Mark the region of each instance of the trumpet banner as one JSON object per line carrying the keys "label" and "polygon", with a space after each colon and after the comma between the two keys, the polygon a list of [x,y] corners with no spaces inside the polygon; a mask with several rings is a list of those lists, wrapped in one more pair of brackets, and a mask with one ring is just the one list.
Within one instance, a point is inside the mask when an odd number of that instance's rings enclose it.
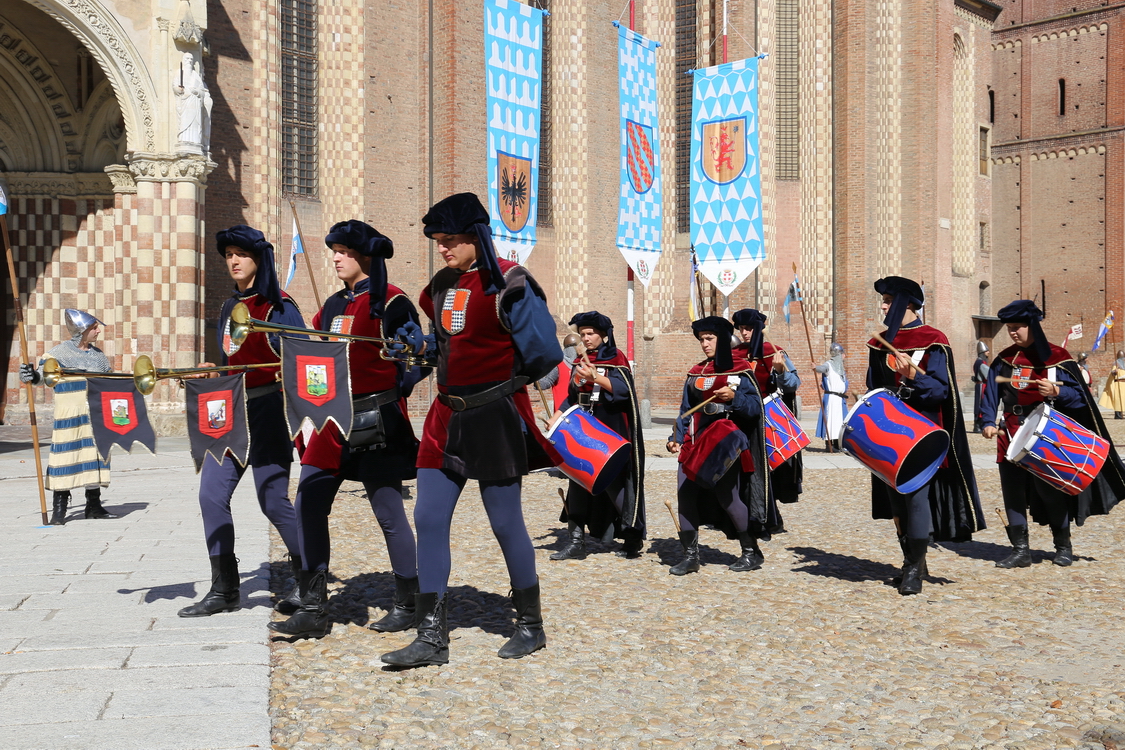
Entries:
{"label": "trumpet banner", "polygon": [[137,441],[151,453],[155,453],[155,433],[149,421],[144,397],[132,383],[125,387],[122,380],[109,378],[88,378],[87,383],[87,397],[96,448],[103,461],[108,461],[109,453],[113,445],[117,445],[127,452],[131,452]]}
{"label": "trumpet banner", "polygon": [[306,419],[310,421],[314,430],[319,433],[329,421],[335,422],[345,440],[350,435],[353,416],[348,351],[348,342],[311,340],[282,337],[282,375],[286,417],[290,439],[295,439]]}
{"label": "trumpet banner", "polygon": [[245,387],[245,374],[241,372],[217,378],[193,379],[185,380],[185,401],[190,450],[198,474],[208,454],[220,464],[227,452],[241,467],[248,463],[250,443]]}

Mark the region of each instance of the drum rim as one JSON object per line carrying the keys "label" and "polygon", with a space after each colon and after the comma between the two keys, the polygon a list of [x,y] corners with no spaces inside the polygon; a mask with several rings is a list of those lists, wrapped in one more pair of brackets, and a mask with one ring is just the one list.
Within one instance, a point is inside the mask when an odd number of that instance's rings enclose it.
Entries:
{"label": "drum rim", "polygon": [[576,404],[565,411],[555,422],[545,434],[544,437],[553,444],[552,437],[557,430],[566,420],[569,415],[574,411],[582,408],[580,404]]}
{"label": "drum rim", "polygon": [[[1035,443],[1028,443],[1028,435],[1032,435],[1036,438],[1042,437],[1040,429],[1045,423],[1050,421],[1050,416],[1055,410],[1044,401],[1036,407],[1025,421],[1011,438],[1004,458],[1012,463],[1017,464],[1030,453],[1030,448]],[[1038,419],[1035,418],[1038,413]]]}

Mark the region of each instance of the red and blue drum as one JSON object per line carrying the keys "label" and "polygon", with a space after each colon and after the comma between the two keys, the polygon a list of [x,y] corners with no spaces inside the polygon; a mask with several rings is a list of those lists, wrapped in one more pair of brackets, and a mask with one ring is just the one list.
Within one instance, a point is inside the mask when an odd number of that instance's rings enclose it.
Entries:
{"label": "red and blue drum", "polygon": [[1077,495],[1087,488],[1101,470],[1109,454],[1110,446],[1108,441],[1090,431],[1072,419],[1043,403],[1030,414],[1010,442],[1006,455],[1007,460],[1029,471],[1051,486],[1071,495]]}
{"label": "red and blue drum", "polygon": [[767,397],[763,403],[763,409],[767,456],[768,463],[771,471],[776,469],[803,449],[809,445],[810,441],[795,417],[782,400],[780,394],[775,393]]}
{"label": "red and blue drum", "polygon": [[720,419],[712,423],[681,448],[678,459],[685,476],[690,480],[707,489],[714,488],[725,475],[738,463],[741,471],[748,472],[755,469],[746,434],[730,419]]}
{"label": "red and blue drum", "polygon": [[575,405],[567,410],[545,435],[564,459],[559,468],[565,475],[595,495],[605,491],[611,483],[628,465],[631,455],[631,444],[579,405]]}
{"label": "red and blue drum", "polygon": [[892,390],[876,389],[859,398],[844,420],[841,446],[844,451],[859,461],[874,474],[896,491],[903,494],[914,492],[930,480],[944,461],[950,446],[949,434],[906,404]]}

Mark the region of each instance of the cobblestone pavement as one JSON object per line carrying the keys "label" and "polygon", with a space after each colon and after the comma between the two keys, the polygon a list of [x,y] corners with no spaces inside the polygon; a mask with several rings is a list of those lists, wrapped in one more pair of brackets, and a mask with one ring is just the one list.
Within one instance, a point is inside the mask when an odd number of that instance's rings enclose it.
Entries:
{"label": "cobblestone pavement", "polygon": [[[562,544],[557,479],[537,474],[524,480],[525,515],[537,550],[549,647],[523,660],[501,660],[494,654],[512,630],[506,573],[473,482],[467,487],[455,519],[451,592],[451,660],[448,666],[385,672],[377,657],[410,641],[411,634],[375,634],[362,626],[389,606],[394,585],[380,531],[357,485],[345,485],[333,512],[333,632],[322,641],[273,641],[271,707],[274,747],[413,747],[770,748],[1125,748],[1125,686],[1121,603],[1125,598],[1125,511],[1093,518],[1073,535],[1077,561],[1072,568],[1054,567],[1049,529],[1036,526],[1030,532],[1035,563],[1029,570],[998,570],[992,563],[1007,554],[1007,540],[993,509],[1001,506],[997,471],[977,471],[989,528],[969,543],[932,546],[923,594],[903,598],[888,583],[902,561],[890,522],[870,520],[867,472],[860,469],[810,470],[801,503],[783,506],[788,532],[765,544],[766,565],[754,573],[730,573],[738,544],[711,530],[701,534],[703,571],[679,579],[667,573],[681,555],[665,500],[674,500],[674,472],[651,471],[647,479],[650,537],[641,560],[622,560],[601,544],[585,561],[552,562],[546,558]],[[283,553],[274,538],[274,591],[282,590]],[[987,453],[994,445],[972,435],[973,451]],[[1119,440],[1123,422],[1109,423]],[[654,456],[663,442],[650,441]]]}

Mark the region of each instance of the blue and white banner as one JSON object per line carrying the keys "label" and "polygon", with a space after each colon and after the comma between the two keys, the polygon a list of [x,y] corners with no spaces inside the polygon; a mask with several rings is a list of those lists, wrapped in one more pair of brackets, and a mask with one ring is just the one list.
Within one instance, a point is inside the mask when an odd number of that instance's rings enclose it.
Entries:
{"label": "blue and white banner", "polygon": [[292,226],[291,249],[288,272],[282,289],[287,289],[294,278],[297,261],[297,256],[305,252],[298,225],[295,213],[294,212]]}
{"label": "blue and white banner", "polygon": [[694,71],[693,102],[693,123],[691,147],[691,239],[699,260],[700,270],[724,295],[728,295],[751,274],[765,258],[760,179],[758,112],[758,58],[752,58]]}
{"label": "blue and white banner", "polygon": [[8,201],[4,189],[3,185],[0,185],[0,215],[5,215],[8,211]]}
{"label": "blue and white banner", "polygon": [[662,226],[662,193],[657,110],[655,49],[661,45],[615,22],[618,27],[619,91],[621,124],[620,155],[621,176],[619,210],[616,243],[627,262],[644,285],[648,287],[661,252]]}
{"label": "blue and white banner", "polygon": [[488,204],[496,249],[500,257],[523,264],[534,248],[536,233],[541,88],[543,11],[512,0],[485,0],[485,55],[487,90],[487,149],[489,184]]}

